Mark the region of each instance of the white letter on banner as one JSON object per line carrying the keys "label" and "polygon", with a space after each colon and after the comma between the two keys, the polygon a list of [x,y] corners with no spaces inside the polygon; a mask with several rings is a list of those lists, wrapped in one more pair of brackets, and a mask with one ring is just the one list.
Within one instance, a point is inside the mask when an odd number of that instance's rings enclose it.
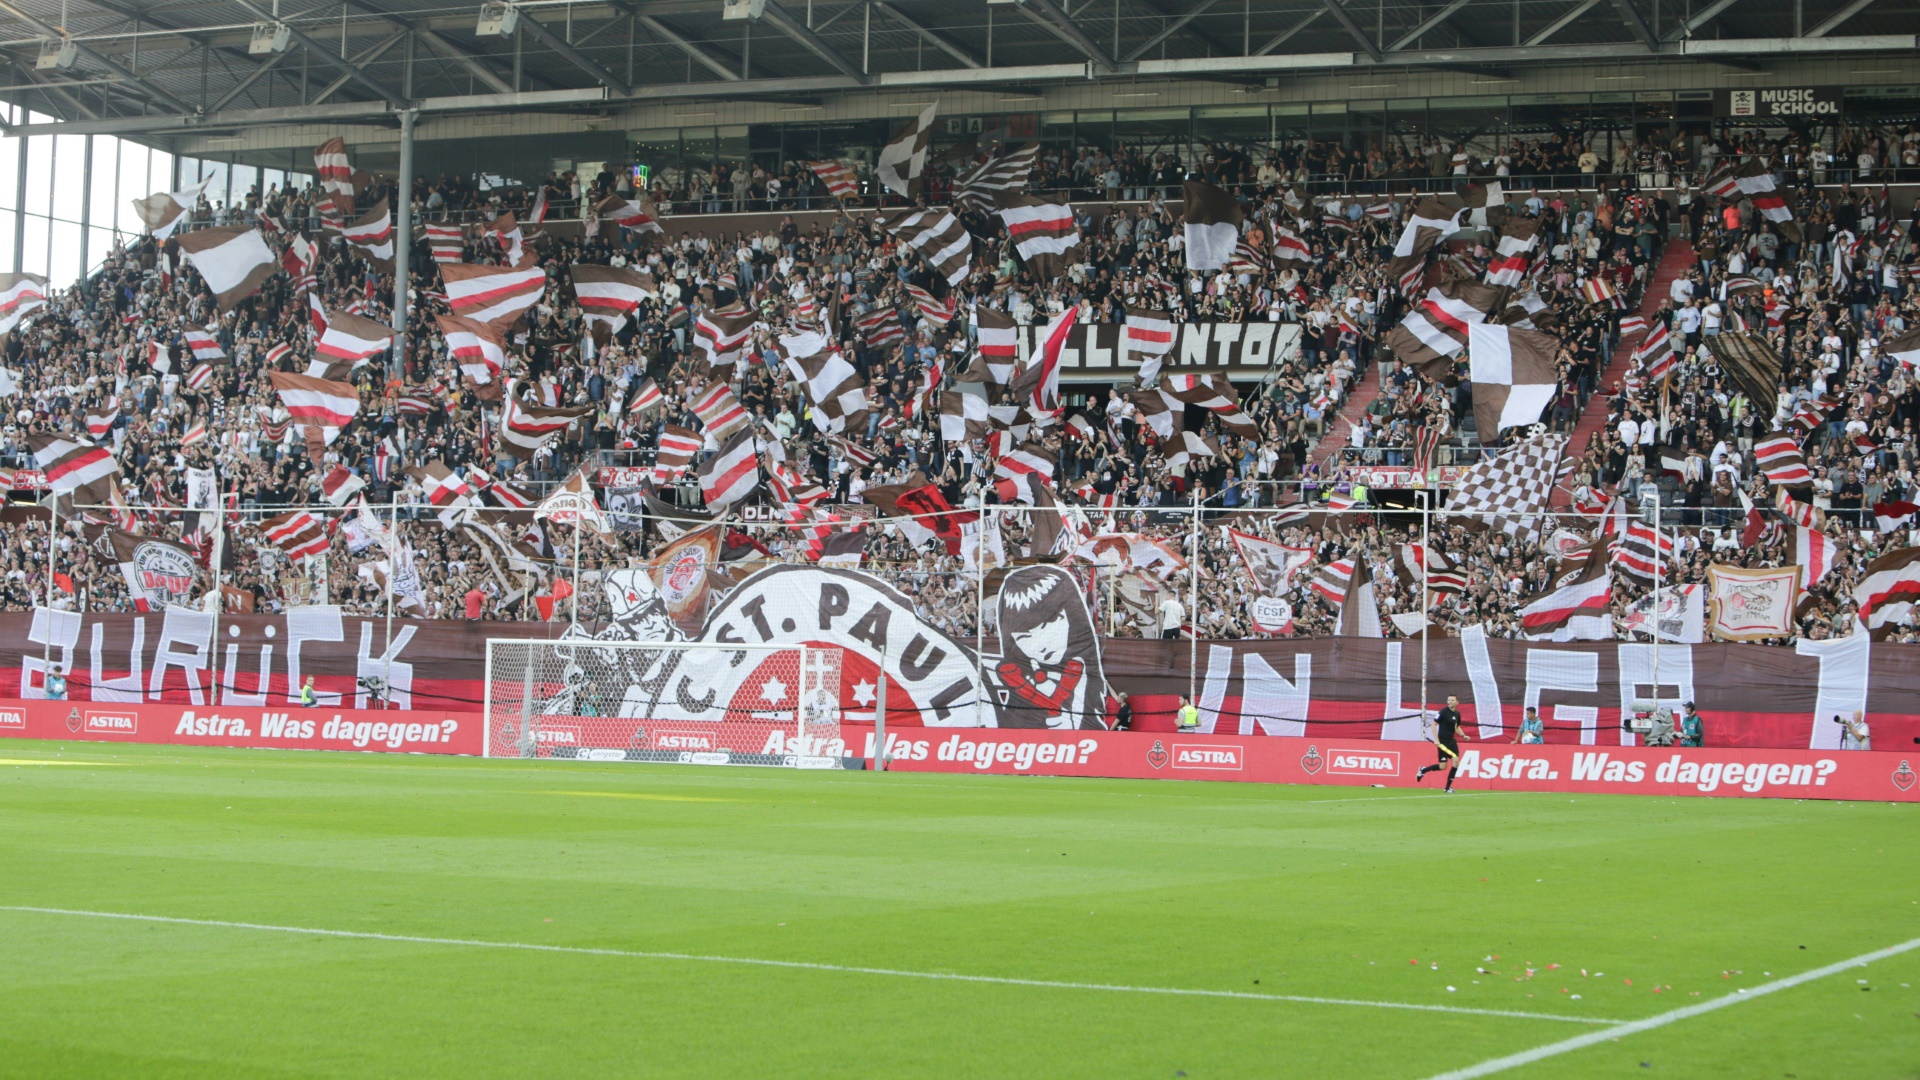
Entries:
{"label": "white letter on banner", "polygon": [[[304,681],[301,672],[301,647],[306,641],[339,642],[344,640],[340,606],[331,605],[314,605],[293,608],[286,614],[287,636],[287,704],[300,704],[300,687]],[[339,708],[341,694],[321,691],[316,688],[316,705],[323,707]]]}
{"label": "white letter on banner", "polygon": [[[1232,671],[1233,650],[1228,646],[1211,645],[1208,651],[1208,664],[1198,699],[1194,703],[1200,714],[1200,732],[1215,733]],[[1243,697],[1242,705],[1243,711],[1245,704]]]}
{"label": "white letter on banner", "polygon": [[225,652],[225,676],[219,703],[233,706],[266,707],[268,703],[268,689],[271,679],[271,661],[274,649],[272,644],[261,645],[256,690],[250,693],[240,689],[238,668],[241,645],[237,643],[228,643]]}
{"label": "white letter on banner", "polygon": [[1239,367],[1267,367],[1271,360],[1271,349],[1278,323],[1250,323],[1244,324]]}
{"label": "white letter on banner", "polygon": [[[1595,653],[1537,649],[1528,649],[1526,671],[1527,682],[1523,702],[1524,706],[1539,707],[1541,690],[1565,690],[1589,693],[1598,692],[1599,658]],[[1599,710],[1596,706],[1558,705],[1553,707],[1551,716],[1543,715],[1542,720],[1557,722],[1579,722],[1581,726],[1581,743],[1590,745],[1595,743]]]}
{"label": "white letter on banner", "polygon": [[[199,675],[203,669],[209,672],[209,682],[213,680],[211,650],[214,616],[211,612],[200,612],[169,606],[165,610],[153,668],[148,684],[151,700],[160,700],[168,668],[177,667],[182,670],[192,705],[204,704]],[[176,650],[175,645],[189,646],[186,650]]]}
{"label": "white letter on banner", "polygon": [[1387,641],[1386,698],[1386,719],[1382,726],[1379,738],[1385,741],[1417,741],[1423,739],[1422,719],[1418,714],[1419,702],[1414,702],[1410,707],[1405,700],[1402,675],[1404,641]]}
{"label": "white letter on banner", "polygon": [[1867,707],[1870,650],[1870,639],[1864,627],[1856,626],[1852,634],[1843,638],[1819,641],[1799,640],[1795,647],[1797,654],[1818,657],[1820,665],[1810,744],[1809,749],[1839,749],[1843,727],[1829,722],[1834,715],[1850,719],[1855,710],[1865,712]]}
{"label": "white letter on banner", "polygon": [[[372,621],[362,621],[357,671],[359,679],[376,678],[389,681],[387,692],[388,707],[402,710],[411,709],[411,690],[413,665],[398,660],[397,656],[405,650],[418,628],[413,626],[403,627],[379,657],[370,654],[373,626]],[[355,708],[366,709],[369,705],[367,692],[363,685],[356,693]]]}
{"label": "white letter on banner", "polygon": [[1225,367],[1235,366],[1234,344],[1239,341],[1243,324],[1233,323],[1218,323],[1213,328],[1213,342],[1218,348],[1218,365]]}
{"label": "white letter on banner", "polygon": [[1460,635],[1462,649],[1473,692],[1472,706],[1479,729],[1478,737],[1484,739],[1495,738],[1503,732],[1504,724],[1499,685],[1491,664],[1485,627],[1478,624],[1462,628]]}
{"label": "white letter on banner", "polygon": [[1108,368],[1113,366],[1114,350],[1110,348],[1103,348],[1099,342],[1100,332],[1109,328],[1104,325],[1083,326],[1084,338],[1083,346],[1085,359],[1081,366],[1085,368]]}
{"label": "white letter on banner", "polygon": [[109,678],[104,675],[103,666],[105,659],[105,622],[97,621],[92,625],[90,654],[92,681],[90,700],[105,702],[141,702],[145,700],[143,691],[144,677],[143,649],[146,617],[135,617],[132,621],[132,641],[125,677]]}
{"label": "white letter on banner", "polygon": [[[1655,701],[1677,712],[1685,702],[1694,699],[1693,651],[1690,646],[1670,644],[1657,646],[1649,643],[1623,643],[1618,646],[1619,682],[1621,713],[1619,720],[1623,722],[1635,701]],[[1621,745],[1636,745],[1638,735],[1623,731]],[[1659,686],[1654,686],[1657,660]],[[1660,687],[1670,687],[1672,692],[1661,692]]]}
{"label": "white letter on banner", "polygon": [[1180,356],[1180,363],[1184,365],[1207,366],[1210,337],[1214,324],[1202,323],[1187,323],[1178,327]]}
{"label": "white letter on banner", "polygon": [[1281,676],[1256,652],[1248,650],[1243,661],[1243,688],[1239,734],[1251,736],[1256,721],[1265,734],[1280,736],[1304,736],[1311,698],[1311,654],[1303,651],[1294,655],[1295,678],[1291,682]]}
{"label": "white letter on banner", "polygon": [[72,652],[78,640],[82,617],[77,613],[35,606],[29,630],[29,642],[44,648],[32,651],[22,650],[19,698],[33,700],[43,699],[45,695],[44,677],[47,666],[46,648],[49,644],[58,657],[52,661],[69,676],[69,688],[71,692]]}

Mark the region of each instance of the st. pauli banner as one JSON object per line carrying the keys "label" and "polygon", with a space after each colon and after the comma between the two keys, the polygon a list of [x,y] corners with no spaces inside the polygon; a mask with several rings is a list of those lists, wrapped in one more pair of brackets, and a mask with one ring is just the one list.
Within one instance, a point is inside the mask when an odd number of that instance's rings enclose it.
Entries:
{"label": "st. pauli banner", "polygon": [[[898,771],[1196,780],[1418,788],[1417,770],[1438,756],[1429,743],[1251,738],[1140,732],[946,731],[922,729],[887,732],[888,768]],[[1518,746],[1503,740],[1487,744],[1463,743],[1456,790],[1530,791],[1695,796],[1920,801],[1913,755],[1883,752],[1641,747]],[[848,733],[849,748],[871,760],[877,745],[871,727]],[[1437,791],[1445,781],[1430,775],[1426,788]]]}
{"label": "st. pauli banner", "polygon": [[[1298,348],[1301,331],[1299,324],[1260,322],[1240,323],[1192,323],[1175,325],[1173,345],[1165,357],[1166,372],[1220,372],[1237,379],[1259,379],[1279,360],[1285,359]],[[1071,330],[1061,354],[1061,380],[1067,382],[1113,382],[1131,380],[1141,365],[1137,358],[1128,358],[1124,324],[1080,324]],[[1033,353],[1043,325],[1018,327],[1017,352],[1023,361]]]}
{"label": "st. pauli banner", "polygon": [[[730,708],[761,709],[772,676],[755,663],[713,664],[713,652],[594,649],[594,640],[807,645],[841,650],[840,706],[846,721],[870,722],[883,684],[890,727],[1017,728],[1099,732],[1111,724],[1120,690],[1130,695],[1137,730],[1171,732],[1180,695],[1193,691],[1204,734],[1407,741],[1421,738],[1419,710],[1458,695],[1472,736],[1509,739],[1527,706],[1539,708],[1551,745],[1633,746],[1639,739],[1622,724],[1643,703],[1698,704],[1708,747],[1831,749],[1841,745],[1841,719],[1863,711],[1880,750],[1904,749],[1920,736],[1920,647],[1872,642],[1864,635],[1785,647],[1743,644],[1537,643],[1490,638],[1477,631],[1431,642],[1344,638],[1172,642],[1099,638],[1080,579],[1055,565],[1014,567],[987,598],[991,630],[977,654],[973,637],[941,629],[890,581],[858,570],[783,564],[715,592],[703,624],[678,626],[646,570],[614,570],[600,585],[611,620],[569,649],[570,660],[609,700],[602,716],[686,725],[716,722]],[[337,607],[308,607],[282,615],[221,616],[212,615],[178,608],[145,614],[82,615],[52,611],[0,614],[0,698],[41,699],[48,663],[62,670],[74,702],[278,708],[294,704],[309,675],[324,709],[480,711],[486,640],[559,637],[561,624],[392,620],[350,614]],[[536,716],[545,715],[550,688],[535,687]],[[497,732],[496,747],[527,743]]]}

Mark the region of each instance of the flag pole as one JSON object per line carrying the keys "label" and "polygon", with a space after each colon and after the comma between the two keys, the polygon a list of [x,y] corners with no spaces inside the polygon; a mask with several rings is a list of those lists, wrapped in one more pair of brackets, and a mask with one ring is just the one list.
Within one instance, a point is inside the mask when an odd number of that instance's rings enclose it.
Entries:
{"label": "flag pole", "polygon": [[582,533],[580,515],[576,512],[574,521],[575,527],[575,536],[573,546],[573,556],[574,568],[569,597],[570,603],[570,629],[577,628],[578,622],[578,599],[580,588],[580,551],[582,540]]}
{"label": "flag pole", "polygon": [[1419,492],[1422,504],[1422,546],[1421,609],[1423,628],[1421,635],[1420,676],[1420,713],[1424,731],[1428,713],[1428,643],[1433,627],[1430,614],[1431,521],[1433,509],[1433,488],[1424,488]]}
{"label": "flag pole", "polygon": [[1662,586],[1666,568],[1661,553],[1661,513],[1660,490],[1656,484],[1653,488],[1654,528],[1654,598],[1651,624],[1653,648],[1653,691],[1652,700],[1654,711],[1658,712],[1661,689],[1660,679],[1661,650],[1660,617],[1663,593]]}
{"label": "flag pole", "polygon": [[209,697],[210,704],[218,706],[223,696],[223,686],[221,678],[219,624],[224,607],[224,595],[220,572],[224,554],[225,532],[225,498],[216,481],[216,529],[211,545],[209,565],[213,602],[209,661],[211,665]]}
{"label": "flag pole", "polygon": [[[48,547],[48,567],[46,601],[50,624],[54,608],[55,572],[55,559],[57,552],[58,506],[58,494],[56,491],[49,506],[50,520]],[[50,629],[43,644],[42,698],[46,700],[48,693],[48,676],[51,670],[51,643],[54,636]]]}
{"label": "flag pole", "polygon": [[[383,705],[390,707],[392,690],[391,681],[393,623],[395,603],[394,595],[397,584],[399,558],[396,552],[390,549],[387,551],[389,567],[385,624],[385,670],[383,676]],[[398,489],[390,485],[390,519],[389,528],[396,547],[401,543],[401,535],[398,529]]]}
{"label": "flag pole", "polygon": [[1192,490],[1193,499],[1190,532],[1192,562],[1190,566],[1190,601],[1188,615],[1190,626],[1189,687],[1188,700],[1193,703],[1196,693],[1198,637],[1199,633],[1198,602],[1198,577],[1201,559],[1200,513],[1201,505],[1199,485],[1194,482]]}
{"label": "flag pole", "polygon": [[[982,496],[981,517],[979,531],[976,537],[975,558],[976,584],[976,670],[984,667],[984,601],[985,551],[984,544],[986,524],[993,508],[984,503],[984,493]],[[985,695],[981,694],[976,703],[976,726],[984,726],[984,715]]]}

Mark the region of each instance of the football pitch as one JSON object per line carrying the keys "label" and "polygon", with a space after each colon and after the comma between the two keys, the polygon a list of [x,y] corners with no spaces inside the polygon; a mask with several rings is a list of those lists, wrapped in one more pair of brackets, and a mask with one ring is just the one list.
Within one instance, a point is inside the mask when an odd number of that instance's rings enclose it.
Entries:
{"label": "football pitch", "polygon": [[1920,1066],[1920,807],[1879,804],[1422,791],[507,761],[5,741],[0,747],[0,1075],[44,1077],[583,1076],[1589,1077],[1913,1077]]}

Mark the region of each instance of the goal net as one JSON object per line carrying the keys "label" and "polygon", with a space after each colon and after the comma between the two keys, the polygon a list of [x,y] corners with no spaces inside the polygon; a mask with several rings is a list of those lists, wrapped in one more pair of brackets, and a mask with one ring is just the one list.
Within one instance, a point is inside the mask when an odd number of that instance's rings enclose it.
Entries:
{"label": "goal net", "polygon": [[841,731],[841,650],[816,646],[721,645],[713,643],[490,639],[487,644],[483,706],[484,754],[489,757],[558,758],[829,768],[842,767],[845,751]]}

